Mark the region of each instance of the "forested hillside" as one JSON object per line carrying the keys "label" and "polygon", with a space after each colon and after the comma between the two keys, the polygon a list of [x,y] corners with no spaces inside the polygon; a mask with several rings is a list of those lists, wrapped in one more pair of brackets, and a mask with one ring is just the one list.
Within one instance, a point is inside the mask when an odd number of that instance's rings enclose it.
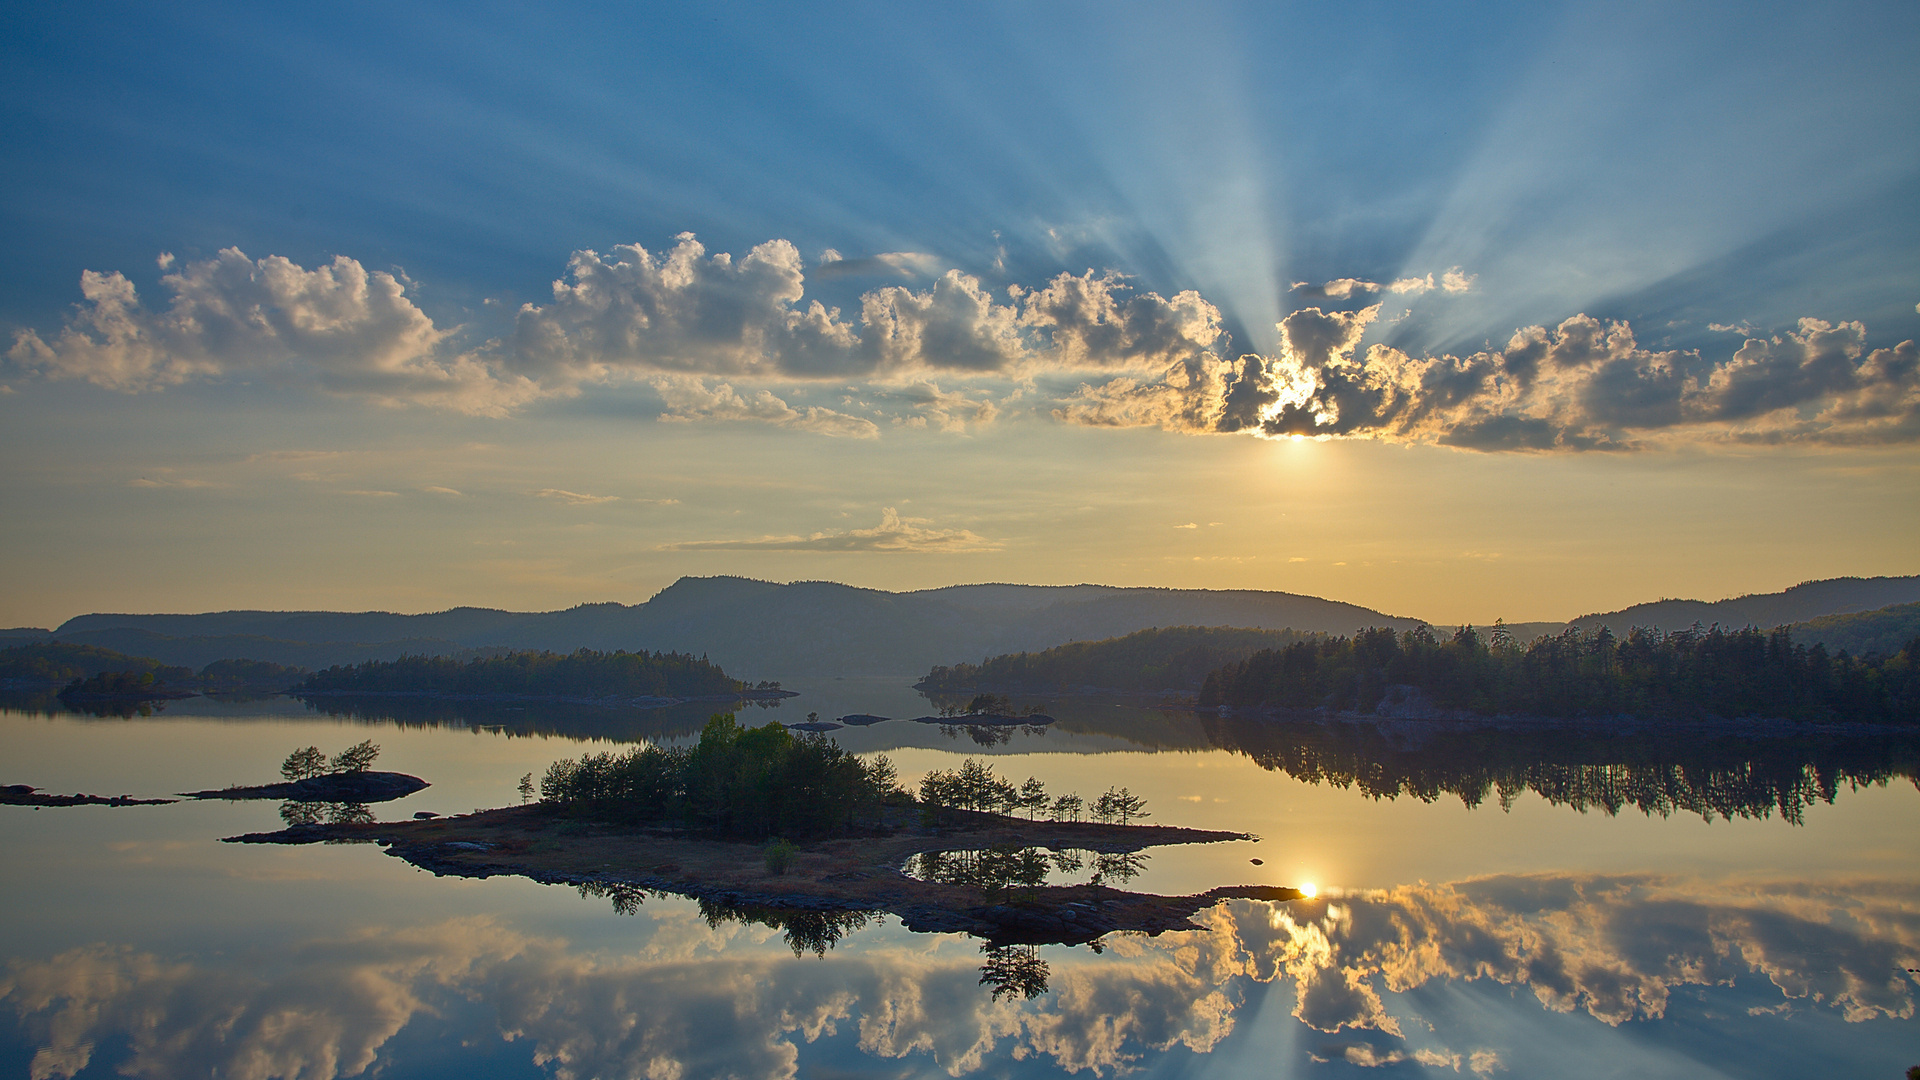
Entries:
{"label": "forested hillside", "polygon": [[1594,631],[1571,630],[1523,646],[1508,639],[1483,640],[1469,628],[1442,640],[1423,628],[1402,634],[1382,629],[1260,652],[1208,675],[1198,699],[1200,705],[1376,712],[1395,687],[1412,688],[1423,700],[1402,703],[1417,708],[1556,717],[1629,715],[1647,717],[1761,717],[1805,720],[1920,721],[1920,638],[1890,657],[1854,658],[1795,643],[1787,630],[1634,631],[1620,638],[1604,627]]}
{"label": "forested hillside", "polygon": [[1264,649],[1279,649],[1299,641],[1318,640],[1326,635],[1288,630],[1182,626],[1150,629],[1101,641],[1074,642],[1040,651],[999,655],[980,662],[934,667],[916,687],[932,693],[957,693],[981,690],[1025,692],[1092,691],[1153,692],[1171,690],[1196,691],[1211,671]]}

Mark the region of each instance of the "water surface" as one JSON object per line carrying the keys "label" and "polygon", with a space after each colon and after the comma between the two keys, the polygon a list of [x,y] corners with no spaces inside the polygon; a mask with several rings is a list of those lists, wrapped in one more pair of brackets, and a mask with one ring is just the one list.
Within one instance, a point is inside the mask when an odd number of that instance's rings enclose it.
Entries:
{"label": "water surface", "polygon": [[[217,837],[278,826],[273,802],[0,810],[4,850],[0,1068],[37,1077],[631,1076],[1208,1075],[1898,1076],[1920,1059],[1911,968],[1920,967],[1920,801],[1912,740],[1804,739],[1768,742],[1464,734],[1409,726],[1274,725],[1112,703],[1047,702],[1057,724],[990,735],[896,722],[833,732],[847,747],[889,754],[906,780],[981,755],[1007,777],[1089,797],[1117,785],[1147,797],[1152,822],[1252,832],[1258,841],[1155,849],[1129,888],[1179,894],[1226,884],[1315,885],[1317,898],[1280,904],[1236,900],[1202,915],[1206,930],[994,955],[964,936],[912,934],[885,917],[823,931],[661,896],[610,898],[514,879],[438,879],[364,845],[265,847],[218,844]],[[617,741],[693,739],[705,711],[335,708],[338,716],[277,699],[254,703],[177,702],[148,717],[104,718],[16,709],[0,713],[0,780],[61,792],[150,795],[270,780],[289,749],[314,743],[330,753],[369,737],[385,748],[377,766],[421,775],[434,785],[376,813],[457,812],[514,802],[521,775]],[[806,680],[782,679],[803,695],[747,719],[932,712],[905,679]]]}

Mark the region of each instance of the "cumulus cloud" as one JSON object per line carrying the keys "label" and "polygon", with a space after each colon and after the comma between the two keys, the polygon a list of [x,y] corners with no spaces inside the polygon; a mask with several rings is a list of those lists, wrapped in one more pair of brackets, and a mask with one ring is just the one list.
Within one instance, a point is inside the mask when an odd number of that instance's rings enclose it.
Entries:
{"label": "cumulus cloud", "polygon": [[1084,386],[1055,410],[1063,421],[1099,425],[1152,425],[1188,432],[1250,432],[1267,436],[1352,437],[1447,445],[1486,451],[1626,449],[1677,441],[1862,443],[1920,440],[1920,366],[1914,342],[1868,351],[1862,324],[1803,319],[1795,330],[1768,338],[1751,337],[1728,359],[1716,362],[1693,352],[1644,349],[1627,324],[1576,315],[1553,328],[1519,329],[1503,348],[1468,355],[1416,357],[1381,343],[1359,351],[1366,328],[1380,313],[1377,305],[1348,313],[1307,307],[1282,320],[1276,356],[1242,356],[1237,369],[1200,379],[1176,370],[1156,382],[1121,381]]}
{"label": "cumulus cloud", "polygon": [[775,550],[841,552],[950,553],[998,550],[1002,545],[965,529],[935,529],[929,519],[901,517],[893,507],[883,508],[881,522],[875,527],[832,532],[819,532],[806,536],[769,536],[747,540],[712,540],[690,541],[667,545],[666,550]]}
{"label": "cumulus cloud", "polygon": [[[1360,347],[1381,308],[1295,310],[1280,323],[1274,352],[1232,356],[1222,313],[1196,292],[1141,292],[1115,273],[1060,274],[1035,289],[1012,285],[1002,294],[922,253],[894,252],[858,260],[828,258],[811,273],[855,273],[858,263],[931,280],[872,288],[850,314],[806,296],[807,268],[793,244],[773,239],[739,256],[709,252],[689,233],[658,253],[636,244],[575,252],[549,303],[523,305],[506,336],[465,348],[408,298],[402,279],[342,256],[310,270],[275,255],[253,261],[234,248],[200,262],[162,258],[167,304],[148,308],[125,275],[86,271],[80,308],[59,332],[19,331],[7,355],[20,370],[137,393],[219,378],[290,378],[388,405],[411,404],[500,417],[542,397],[567,397],[619,381],[651,383],[664,402],[663,420],[750,422],[839,437],[877,438],[882,421],[959,433],[992,422],[1025,394],[1061,422],[1094,427],[1157,427],[1177,432],[1378,439],[1492,451],[1622,450],[1690,442],[1859,444],[1920,442],[1920,371],[1913,342],[1869,350],[1862,324],[1811,319],[1771,337],[1715,323],[1746,338],[1730,358],[1640,347],[1630,326],[1577,314],[1556,325],[1519,328],[1503,346],[1463,355],[1414,356],[1384,343]],[[1309,301],[1471,290],[1475,279],[1457,268],[1381,283],[1353,277],[1294,286]],[[860,382],[839,409],[798,401],[829,380]]]}
{"label": "cumulus cloud", "polygon": [[406,295],[401,282],[391,273],[371,271],[344,255],[309,271],[278,255],[254,261],[230,247],[211,259],[187,263],[161,279],[171,298],[164,310],[147,309],[123,274],[85,271],[80,282],[84,303],[69,324],[47,341],[31,329],[20,331],[7,355],[17,364],[55,379],[82,379],[110,389],[133,392],[180,385],[192,379],[301,371],[331,390],[391,403],[424,403],[472,413],[501,414],[536,394],[526,380],[499,376],[478,360],[443,349],[449,331],[438,328]]}

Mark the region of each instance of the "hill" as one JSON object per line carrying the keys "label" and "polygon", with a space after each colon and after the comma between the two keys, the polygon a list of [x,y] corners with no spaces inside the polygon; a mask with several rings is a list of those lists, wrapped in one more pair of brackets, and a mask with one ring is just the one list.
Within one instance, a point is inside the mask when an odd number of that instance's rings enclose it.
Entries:
{"label": "hill", "polygon": [[1920,602],[1891,606],[1873,611],[1825,616],[1791,626],[1794,639],[1810,644],[1824,644],[1830,653],[1844,650],[1856,656],[1877,654],[1890,655],[1899,651],[1920,635]]}
{"label": "hill", "polygon": [[1606,627],[1619,636],[1636,626],[1678,631],[1696,623],[1734,628],[1751,625],[1764,629],[1804,622],[1826,616],[1875,610],[1893,605],[1920,602],[1920,575],[1900,577],[1838,578],[1803,583],[1777,593],[1748,595],[1714,602],[1668,599],[1636,605],[1614,612],[1588,615],[1572,620],[1569,625],[1584,631]]}
{"label": "hill", "polygon": [[1408,629],[1420,622],[1334,601],[1280,592],[1067,586],[971,585],[898,593],[825,582],[775,583],[735,577],[683,578],[640,605],[602,603],[537,614],[464,607],[431,614],[236,611],[191,615],[90,614],[70,620],[53,633],[60,641],[114,641],[175,663],[197,664],[238,656],[318,668],[400,655],[457,655],[475,649],[680,651],[700,655],[750,679],[801,672],[889,674],[920,671],[965,657],[1040,650],[1075,640],[1104,640],[1155,626],[1231,626],[1350,634],[1366,626]]}

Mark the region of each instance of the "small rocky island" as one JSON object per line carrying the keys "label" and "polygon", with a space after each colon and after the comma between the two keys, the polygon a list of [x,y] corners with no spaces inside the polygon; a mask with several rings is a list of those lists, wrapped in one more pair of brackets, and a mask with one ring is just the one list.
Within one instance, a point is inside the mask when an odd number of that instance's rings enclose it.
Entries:
{"label": "small rocky island", "polygon": [[[1227,898],[1289,901],[1305,894],[1290,888],[1249,884],[1172,898],[1117,889],[1138,872],[1150,847],[1253,839],[1246,834],[1138,824],[1144,801],[1115,788],[1088,803],[1075,794],[1049,797],[1037,779],[1015,787],[978,760],[922,778],[917,796],[899,787],[887,758],[860,759],[819,734],[797,736],[777,723],[750,730],[724,714],[709,721],[697,746],[677,750],[651,746],[554,763],[540,783],[538,803],[413,821],[316,823],[225,838],[240,843],[368,842],[434,874],[481,878],[505,874],[572,886],[632,908],[648,894],[679,894],[720,912],[751,912],[760,922],[831,921],[891,912],[913,931],[969,933],[997,946],[1096,943],[1107,933],[1191,929],[1190,916]],[[1089,881],[1047,885],[1051,870],[1093,868]],[[522,784],[523,798],[534,796],[530,776]]]}

